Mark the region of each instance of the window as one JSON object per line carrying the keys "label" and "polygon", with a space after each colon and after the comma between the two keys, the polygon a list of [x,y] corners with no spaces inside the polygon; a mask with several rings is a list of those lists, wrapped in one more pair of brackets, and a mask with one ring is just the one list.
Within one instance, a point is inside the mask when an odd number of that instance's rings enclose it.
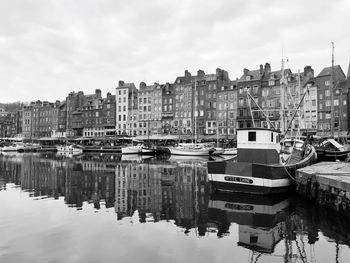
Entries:
{"label": "window", "polygon": [[256,141],[256,132],[248,132],[248,141]]}
{"label": "window", "polygon": [[329,90],[325,90],[325,96],[330,96],[330,91]]}
{"label": "window", "polygon": [[243,106],[244,104],[244,98],[240,98],[239,101],[239,106]]}
{"label": "window", "polygon": [[338,106],[339,105],[339,101],[340,100],[336,99],[334,101],[334,106]]}
{"label": "window", "polygon": [[271,142],[275,141],[274,140],[274,135],[271,131]]}
{"label": "window", "polygon": [[328,80],[325,81],[325,86],[329,86],[330,85],[330,81]]}

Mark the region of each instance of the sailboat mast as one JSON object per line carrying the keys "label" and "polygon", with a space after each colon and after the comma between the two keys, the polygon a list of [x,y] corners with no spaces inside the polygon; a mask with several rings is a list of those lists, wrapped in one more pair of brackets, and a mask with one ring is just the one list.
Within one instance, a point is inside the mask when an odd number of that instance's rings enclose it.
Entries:
{"label": "sailboat mast", "polygon": [[194,82],[195,82],[194,85],[194,108],[195,106],[194,113],[194,132],[195,144],[197,141],[197,129],[196,124],[197,120],[196,122],[197,106],[197,97],[196,82],[197,82],[195,77]]}
{"label": "sailboat mast", "polygon": [[330,89],[331,105],[331,113],[330,111],[331,117],[331,126],[330,128],[331,132],[331,136],[334,137],[334,103],[333,98],[334,80],[334,42],[331,42],[332,48],[332,60],[331,77]]}
{"label": "sailboat mast", "polygon": [[284,61],[282,57],[281,77],[280,90],[281,107],[280,111],[281,121],[281,130],[284,135],[285,131],[285,120],[284,116],[285,100],[285,93],[284,95],[285,88],[285,84],[284,67]]}

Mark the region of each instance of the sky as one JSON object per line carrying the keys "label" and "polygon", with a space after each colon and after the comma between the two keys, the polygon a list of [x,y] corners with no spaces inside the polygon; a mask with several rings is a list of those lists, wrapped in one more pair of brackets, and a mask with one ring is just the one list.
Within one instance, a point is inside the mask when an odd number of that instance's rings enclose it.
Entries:
{"label": "sky", "polygon": [[215,73],[216,68],[225,69],[233,80],[241,76],[244,68],[252,70],[258,69],[260,64],[270,63],[273,70],[280,70],[282,57],[288,60],[287,66],[294,72],[302,71],[306,65],[312,65],[316,75],[326,66],[331,66],[332,41],[335,45],[335,64],[339,64],[347,75],[350,57],[350,0],[220,0],[210,1],[188,0],[37,0],[0,0],[0,102],[5,103],[20,101],[46,100],[50,101],[63,100],[71,91],[82,91],[86,94],[92,94],[97,89],[101,89],[103,97],[108,92],[114,93],[119,80],[126,82],[134,82],[137,87],[142,80],[148,84],[174,82],[177,76],[182,76],[187,68],[194,76],[199,68],[208,73]]}

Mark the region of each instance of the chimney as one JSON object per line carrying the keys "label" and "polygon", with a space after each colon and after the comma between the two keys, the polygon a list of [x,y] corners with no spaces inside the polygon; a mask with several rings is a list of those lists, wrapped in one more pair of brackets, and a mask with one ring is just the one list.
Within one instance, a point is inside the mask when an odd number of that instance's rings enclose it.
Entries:
{"label": "chimney", "polygon": [[244,68],[243,71],[243,73],[246,77],[249,73],[249,69]]}
{"label": "chimney", "polygon": [[101,98],[101,90],[100,89],[96,89],[95,92],[96,96],[99,98]]}
{"label": "chimney", "polygon": [[314,77],[314,71],[311,66],[305,66],[304,69],[304,77],[305,77],[309,78]]}
{"label": "chimney", "polygon": [[147,86],[145,82],[140,82],[139,87],[141,89],[147,88],[145,87]]}
{"label": "chimney", "polygon": [[202,70],[198,70],[197,72],[197,76],[200,77],[204,77],[205,76],[205,72]]}
{"label": "chimney", "polygon": [[271,67],[269,63],[265,63],[264,73],[267,74],[269,74],[271,71]]}
{"label": "chimney", "polygon": [[118,86],[121,87],[123,87],[125,83],[123,82],[125,81],[119,80]]}
{"label": "chimney", "polygon": [[264,71],[264,68],[262,64],[260,64],[260,75],[263,75]]}
{"label": "chimney", "polygon": [[191,77],[191,73],[187,70],[185,70],[185,80],[189,80]]}

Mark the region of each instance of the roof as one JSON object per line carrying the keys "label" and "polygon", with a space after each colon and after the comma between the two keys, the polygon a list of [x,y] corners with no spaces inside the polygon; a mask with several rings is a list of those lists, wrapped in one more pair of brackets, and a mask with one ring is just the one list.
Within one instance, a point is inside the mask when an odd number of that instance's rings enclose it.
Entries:
{"label": "roof", "polygon": [[250,76],[253,78],[248,81],[257,80],[259,80],[261,77],[260,70],[258,69],[256,70],[249,70],[247,75],[243,74],[239,80],[237,81],[247,81],[246,78],[246,76]]}
{"label": "roof", "polygon": [[[345,80],[345,76],[346,77],[340,65],[335,65],[334,68],[335,79],[338,81]],[[332,71],[332,67],[326,67],[317,75],[317,79],[318,78],[326,76],[331,76]]]}

